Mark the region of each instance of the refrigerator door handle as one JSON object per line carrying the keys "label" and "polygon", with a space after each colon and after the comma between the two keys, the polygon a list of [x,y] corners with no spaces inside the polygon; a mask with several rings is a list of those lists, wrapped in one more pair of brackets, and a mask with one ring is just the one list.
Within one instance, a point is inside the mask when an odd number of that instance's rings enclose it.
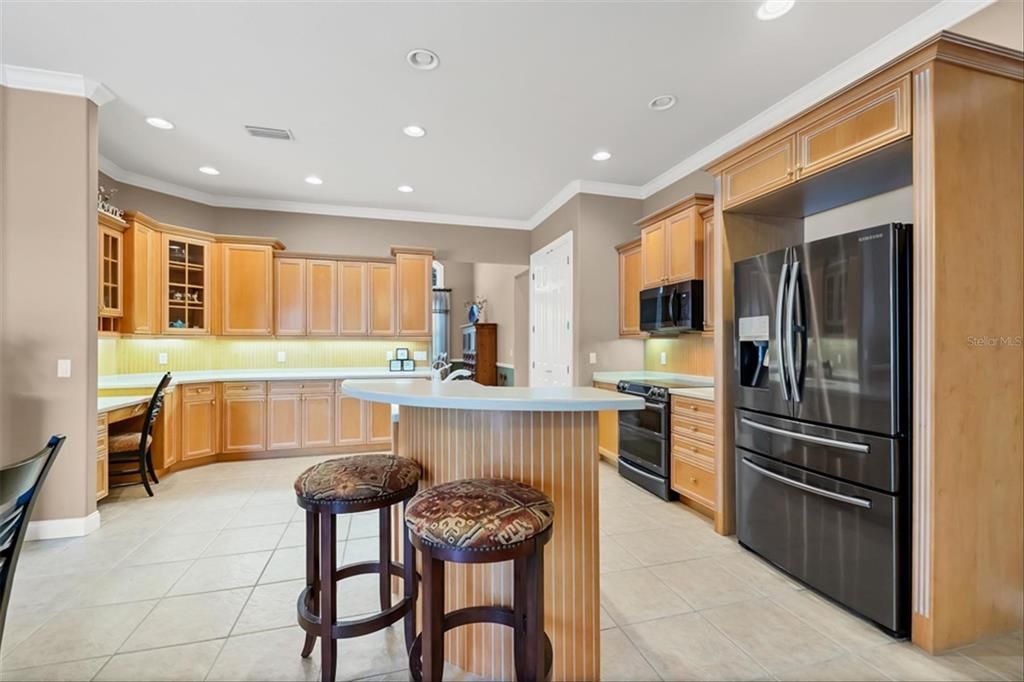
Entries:
{"label": "refrigerator door handle", "polygon": [[784,484],[812,494],[866,509],[870,509],[872,505],[871,501],[863,498],[845,495],[822,489],[787,477],[768,470],[754,463],[748,459],[743,458],[743,463],[764,476]]}
{"label": "refrigerator door handle", "polygon": [[787,279],[788,263],[783,263],[778,286],[776,305],[775,328],[777,362],[779,367],[780,379],[784,399],[788,401],[791,399],[787,382],[783,345],[783,308],[784,296]]}
{"label": "refrigerator door handle", "polygon": [[795,321],[794,314],[794,308],[795,294],[799,284],[798,280],[800,261],[794,261],[790,270],[789,285],[786,297],[785,324],[786,332],[786,344],[785,351],[786,367],[789,376],[791,393],[795,402],[800,402],[801,398],[795,364],[793,347],[795,343],[794,334]]}
{"label": "refrigerator door handle", "polygon": [[835,448],[848,450],[867,454],[870,452],[870,445],[861,443],[852,443],[813,435],[790,431],[753,421],[745,417],[741,417],[740,422],[752,428],[773,434]]}

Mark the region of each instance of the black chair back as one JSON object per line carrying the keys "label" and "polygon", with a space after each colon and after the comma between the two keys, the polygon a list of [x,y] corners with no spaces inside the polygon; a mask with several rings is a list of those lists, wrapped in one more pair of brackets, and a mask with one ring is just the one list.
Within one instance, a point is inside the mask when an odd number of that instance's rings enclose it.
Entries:
{"label": "black chair back", "polygon": [[143,422],[140,443],[141,454],[145,455],[147,440],[152,431],[153,426],[162,408],[166,389],[171,380],[171,373],[167,372],[162,378],[156,388],[147,408]]}
{"label": "black chair back", "polygon": [[15,569],[34,506],[41,488],[52,465],[66,438],[54,435],[50,438],[46,446],[36,454],[20,462],[0,469],[0,591],[0,643],[2,643],[4,629]]}

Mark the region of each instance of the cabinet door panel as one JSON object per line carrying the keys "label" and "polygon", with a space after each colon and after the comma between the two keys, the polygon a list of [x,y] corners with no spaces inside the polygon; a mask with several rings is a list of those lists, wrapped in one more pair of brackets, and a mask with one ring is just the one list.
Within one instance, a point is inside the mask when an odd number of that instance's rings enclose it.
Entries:
{"label": "cabinet door panel", "polygon": [[696,255],[702,234],[698,237],[696,208],[690,208],[677,215],[670,217],[667,221],[668,282],[677,282],[699,278],[702,263],[698,263]]}
{"label": "cabinet door panel", "polygon": [[794,137],[790,136],[744,159],[722,172],[722,185],[723,207],[727,208],[770,192],[794,181]]}
{"label": "cabinet door panel", "polygon": [[230,244],[224,244],[223,249],[223,266],[222,335],[269,336],[272,332],[272,251],[269,246]]}
{"label": "cabinet door panel", "polygon": [[660,286],[664,282],[666,275],[666,257],[665,250],[667,245],[666,234],[666,220],[642,229],[641,236],[642,266],[642,289]]}
{"label": "cabinet door panel", "polygon": [[163,279],[161,308],[164,333],[179,335],[205,335],[210,333],[211,327],[212,281],[211,277],[212,263],[212,245],[209,241],[195,239],[164,233],[162,237]]}
{"label": "cabinet door panel", "polygon": [[302,447],[328,447],[334,445],[334,396],[330,394],[326,395],[303,395],[302,436]]}
{"label": "cabinet door panel", "polygon": [[309,336],[333,336],[338,334],[337,316],[338,312],[337,295],[337,261],[313,260],[306,260],[306,298],[307,310],[306,314],[307,332]]}
{"label": "cabinet door panel", "polygon": [[366,414],[365,403],[358,399],[338,394],[335,399],[336,403],[336,418],[335,422],[336,438],[335,445],[351,445],[366,443]]}
{"label": "cabinet door panel", "polygon": [[182,406],[182,432],[183,438],[182,459],[187,460],[209,456],[217,453],[217,419],[216,398],[200,400],[185,401]]}
{"label": "cabinet door panel", "polygon": [[224,443],[223,452],[245,452],[266,450],[266,399],[262,397],[243,398],[231,397],[223,400],[223,419]]}
{"label": "cabinet door panel", "polygon": [[636,336],[641,335],[639,315],[639,294],[641,289],[642,263],[642,250],[638,244],[636,247],[625,249],[619,253],[619,292],[620,297],[619,324],[619,336]]}
{"label": "cabinet door panel", "polygon": [[395,265],[388,263],[369,263],[369,273],[368,307],[369,315],[369,334],[376,336],[395,336]]}
{"label": "cabinet door panel", "polygon": [[125,249],[126,257],[124,265],[125,289],[125,310],[122,329],[125,333],[142,334],[152,334],[159,333],[158,299],[159,295],[159,234],[148,227],[134,223],[125,234]]}
{"label": "cabinet door panel", "polygon": [[182,426],[181,421],[180,398],[182,391],[178,388],[173,387],[165,393],[164,403],[153,429],[153,439],[152,451],[155,468],[160,469],[166,469],[179,461],[181,445]]}
{"label": "cabinet door panel", "polygon": [[339,334],[365,336],[368,331],[367,306],[368,299],[367,288],[367,263],[340,262],[338,268],[338,284],[340,311],[339,316]]}
{"label": "cabinet door panel", "polygon": [[432,256],[428,254],[417,254],[397,253],[396,258],[398,322],[398,336],[429,336],[431,328],[431,292]]}
{"label": "cabinet door panel", "polygon": [[298,395],[276,395],[272,393],[268,399],[268,436],[267,449],[271,450],[280,449],[295,449],[301,447],[302,398]]}
{"label": "cabinet door panel", "polygon": [[98,299],[99,315],[106,317],[121,317],[123,313],[123,300],[124,290],[123,273],[124,253],[123,249],[124,239],[123,233],[118,229],[104,225],[106,217],[101,215],[98,231]]}
{"label": "cabinet door panel", "polygon": [[374,402],[369,404],[369,424],[368,428],[369,442],[390,445],[392,438],[392,428],[391,405],[387,403],[378,403]]}
{"label": "cabinet door panel", "polygon": [[703,276],[704,298],[704,331],[714,331],[714,296],[717,285],[716,280],[717,275],[714,265],[714,217],[712,216],[703,221],[704,238],[703,244],[704,271]]}
{"label": "cabinet door panel", "polygon": [[276,334],[282,336],[301,336],[306,334],[306,289],[305,260],[294,258],[276,258],[275,263],[275,308]]}

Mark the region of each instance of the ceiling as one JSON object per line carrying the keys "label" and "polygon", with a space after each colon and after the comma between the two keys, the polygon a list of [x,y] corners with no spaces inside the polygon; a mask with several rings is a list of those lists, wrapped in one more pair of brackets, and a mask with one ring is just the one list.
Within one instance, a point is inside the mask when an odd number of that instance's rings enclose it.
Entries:
{"label": "ceiling", "polygon": [[[3,63],[80,74],[103,83],[117,98],[100,109],[100,153],[115,169],[208,195],[474,216],[525,222],[573,180],[641,186],[933,6],[935,2],[798,2],[790,14],[771,22],[758,21],[751,2],[595,3],[201,3],[21,2],[0,2]],[[407,51],[427,47],[441,56],[439,69],[416,71],[404,61]],[[295,134],[292,143],[250,138],[244,124],[288,128]],[[667,112],[650,111],[647,101],[665,92],[678,96],[678,104]],[[173,131],[156,130],[143,121],[157,115],[177,124]],[[427,136],[414,140],[401,133],[409,123],[426,127]],[[210,178],[196,171],[202,165],[216,166],[222,175]],[[599,163],[590,158],[599,148],[612,152],[611,160]],[[315,188],[303,181],[311,173],[325,181]],[[415,187],[413,194],[395,191],[403,183]]]}

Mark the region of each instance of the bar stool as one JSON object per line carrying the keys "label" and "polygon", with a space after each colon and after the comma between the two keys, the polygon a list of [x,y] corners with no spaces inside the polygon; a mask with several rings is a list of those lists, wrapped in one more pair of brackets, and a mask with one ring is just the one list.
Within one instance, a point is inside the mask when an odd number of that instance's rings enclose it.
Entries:
{"label": "bar stool", "polygon": [[[298,505],[306,511],[306,587],[300,594],[297,605],[298,623],[307,634],[301,654],[304,659],[312,653],[318,635],[321,639],[321,677],[324,682],[333,681],[336,675],[337,640],[364,635],[385,628],[404,616],[406,647],[409,651],[415,632],[417,578],[410,540],[406,537],[404,545],[404,564],[391,561],[391,506],[400,502],[407,506],[417,490],[421,472],[419,464],[409,459],[392,455],[353,455],[323,462],[309,468],[298,477],[294,484]],[[336,515],[379,509],[379,560],[338,567],[336,553]],[[345,621],[337,621],[336,589],[338,581],[361,574],[378,574],[381,612],[367,617]],[[404,597],[393,605],[390,584],[391,576],[402,577],[404,584]]]}
{"label": "bar stool", "polygon": [[[525,484],[505,479],[470,479],[441,484],[419,492],[406,507],[405,522],[412,543],[421,553],[423,629],[410,650],[410,671],[415,681],[441,682],[444,663],[444,633],[459,626],[476,623],[495,623],[511,627],[514,632],[514,662],[517,679],[523,682],[536,682],[548,677],[553,659],[551,642],[544,631],[543,546],[551,539],[554,504],[545,494]],[[513,607],[472,606],[445,613],[445,562],[464,564],[486,564],[514,560]]]}

